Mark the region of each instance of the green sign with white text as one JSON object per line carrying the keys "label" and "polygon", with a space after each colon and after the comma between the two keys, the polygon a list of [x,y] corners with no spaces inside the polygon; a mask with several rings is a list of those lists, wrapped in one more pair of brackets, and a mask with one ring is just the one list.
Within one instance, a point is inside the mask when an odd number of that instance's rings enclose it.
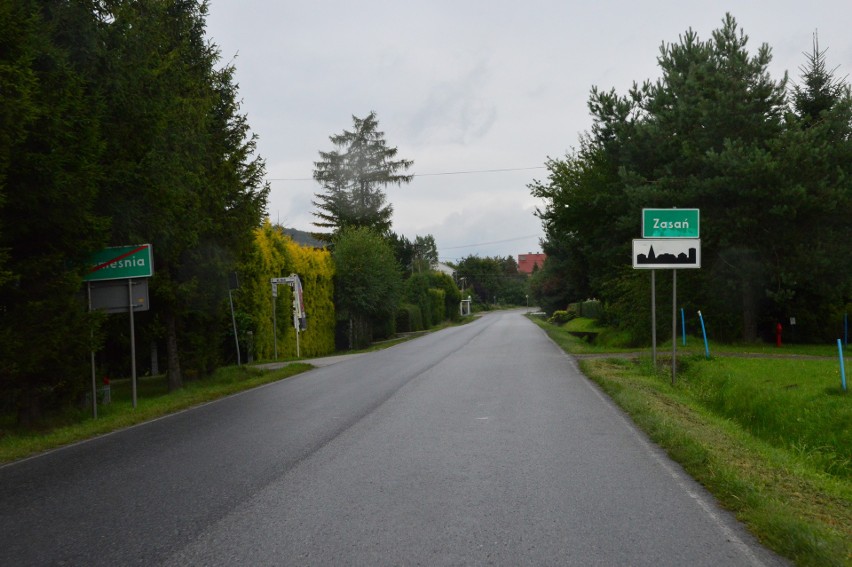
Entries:
{"label": "green sign with white text", "polygon": [[700,237],[700,218],[699,209],[653,209],[645,208],[642,212],[642,238],[682,238],[695,239]]}
{"label": "green sign with white text", "polygon": [[89,273],[84,277],[84,281],[95,281],[149,277],[153,275],[152,253],[150,244],[136,245],[106,248],[92,255],[89,260],[90,268]]}

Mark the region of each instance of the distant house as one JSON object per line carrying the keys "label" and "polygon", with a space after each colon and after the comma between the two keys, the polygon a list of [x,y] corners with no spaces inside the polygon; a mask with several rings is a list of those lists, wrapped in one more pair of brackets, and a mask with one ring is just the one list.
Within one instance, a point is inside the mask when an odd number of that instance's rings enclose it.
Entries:
{"label": "distant house", "polygon": [[448,265],[443,263],[438,262],[438,263],[433,264],[432,269],[440,273],[443,273],[451,277],[455,277],[455,269]]}
{"label": "distant house", "polygon": [[531,274],[536,266],[540,269],[542,268],[547,254],[539,253],[518,254],[518,269],[519,273],[527,274]]}

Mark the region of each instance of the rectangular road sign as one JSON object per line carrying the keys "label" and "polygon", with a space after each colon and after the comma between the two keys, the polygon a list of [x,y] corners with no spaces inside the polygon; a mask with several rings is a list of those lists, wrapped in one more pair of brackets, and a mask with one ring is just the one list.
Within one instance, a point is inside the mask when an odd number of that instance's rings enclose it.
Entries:
{"label": "rectangular road sign", "polygon": [[701,267],[701,248],[700,239],[633,239],[633,268],[638,269],[685,269]]}
{"label": "rectangular road sign", "polygon": [[642,213],[642,238],[672,238],[695,239],[700,238],[700,218],[699,209],[657,209],[643,208]]}
{"label": "rectangular road sign", "polygon": [[134,312],[149,311],[149,300],[148,281],[144,279],[129,284],[126,279],[123,281],[97,281],[91,283],[91,306],[93,310],[102,310],[108,313],[127,313],[132,305]]}
{"label": "rectangular road sign", "polygon": [[153,273],[152,253],[150,244],[124,246],[106,248],[92,255],[89,261],[91,267],[89,273],[84,277],[84,281],[96,281],[133,278],[151,277]]}

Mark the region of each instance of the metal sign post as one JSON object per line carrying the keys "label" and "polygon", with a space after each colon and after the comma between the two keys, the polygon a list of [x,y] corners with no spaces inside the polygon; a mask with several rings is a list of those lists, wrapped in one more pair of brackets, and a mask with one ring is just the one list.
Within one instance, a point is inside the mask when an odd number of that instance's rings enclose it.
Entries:
{"label": "metal sign post", "polygon": [[647,209],[642,209],[642,239],[633,239],[633,269],[651,269],[652,358],[655,370],[657,365],[655,270],[659,268],[672,269],[672,386],[676,382],[677,296],[677,270],[687,268],[701,268],[700,213],[699,209]]}
{"label": "metal sign post", "polygon": [[[306,315],[301,282],[297,274],[291,274],[290,276],[281,278],[271,278],[273,303],[273,325],[275,328],[276,322],[276,307],[275,300],[277,296],[277,285],[282,284],[286,284],[292,288],[294,297],[293,302],[293,322],[296,335],[296,350],[297,358],[300,358],[300,340],[299,333],[306,329]],[[275,354],[277,360],[277,338],[274,332]]]}
{"label": "metal sign post", "polygon": [[[89,310],[98,309],[111,313],[128,312],[130,325],[132,399],[133,408],[137,408],[137,380],[134,312],[149,310],[147,278],[153,275],[152,248],[150,244],[106,248],[92,255],[89,260],[90,268],[84,279],[87,283]],[[97,419],[97,393],[95,355],[93,350],[91,356],[92,375],[93,417]],[[115,280],[127,280],[125,296],[123,282]],[[134,294],[134,286],[139,287]],[[141,282],[133,281],[142,278]]]}
{"label": "metal sign post", "polygon": [[136,359],[135,336],[134,311],[133,279],[128,279],[128,308],[130,323],[131,364],[132,394],[132,406],[135,410],[137,406],[137,378]]}
{"label": "metal sign post", "polygon": [[[97,391],[96,376],[95,353],[93,346],[90,352],[92,385],[92,403],[93,419],[97,419]],[[92,301],[91,282],[87,282],[87,291],[89,312],[92,312]],[[93,345],[94,341],[94,331],[90,330],[90,338]]]}
{"label": "metal sign post", "polygon": [[277,285],[274,281],[271,283],[272,287],[272,300],[273,322],[274,353],[274,359],[277,360],[278,358],[277,341],[277,314],[276,316],[277,308]]}
{"label": "metal sign post", "polygon": [[656,373],[657,361],[657,353],[656,346],[657,348],[656,327],[656,296],[655,291],[656,287],[655,276],[656,270],[651,269],[651,308],[652,330],[652,364]]}
{"label": "metal sign post", "polygon": [[675,385],[676,375],[676,369],[677,363],[676,361],[677,331],[677,269],[672,270],[673,278],[672,307],[672,385]]}

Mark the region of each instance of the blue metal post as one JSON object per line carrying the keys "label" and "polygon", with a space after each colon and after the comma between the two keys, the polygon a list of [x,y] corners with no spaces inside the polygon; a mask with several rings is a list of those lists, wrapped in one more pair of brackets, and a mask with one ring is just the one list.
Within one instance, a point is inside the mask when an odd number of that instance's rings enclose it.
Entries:
{"label": "blue metal post", "polygon": [[705,348],[705,356],[708,360],[710,358],[709,349],[705,325],[701,311],[699,309],[698,314],[700,319],[702,330]]}
{"label": "blue metal post", "polygon": [[846,392],[847,390],[844,359],[842,346],[841,339],[837,339],[841,377],[841,383],[843,391]]}
{"label": "blue metal post", "polygon": [[681,308],[682,330],[682,342],[683,346],[686,346],[686,338],[685,317],[684,310],[685,309]]}

